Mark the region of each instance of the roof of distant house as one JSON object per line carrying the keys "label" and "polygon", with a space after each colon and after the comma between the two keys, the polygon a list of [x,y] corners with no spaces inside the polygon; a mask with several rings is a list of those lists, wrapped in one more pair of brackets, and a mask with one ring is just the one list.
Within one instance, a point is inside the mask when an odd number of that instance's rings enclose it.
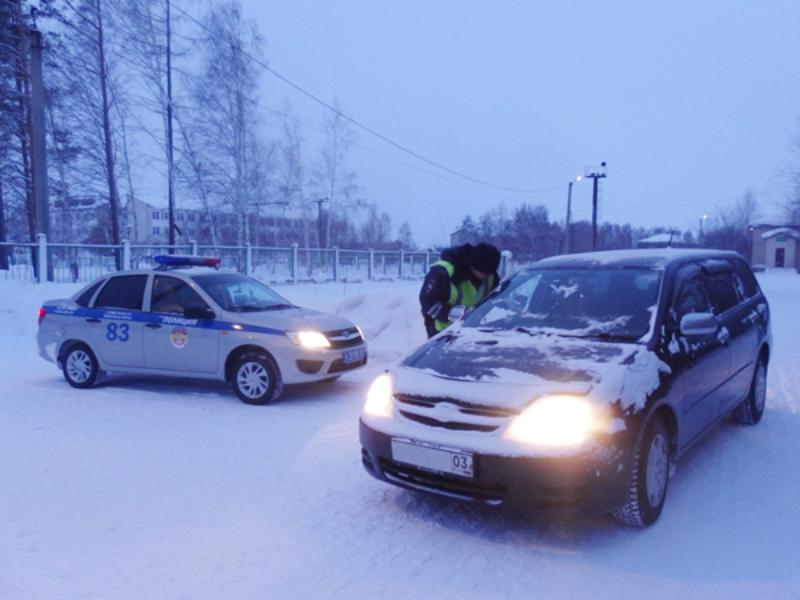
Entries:
{"label": "roof of distant house", "polygon": [[768,239],[780,235],[786,235],[791,237],[795,239],[800,239],[800,231],[789,227],[777,227],[779,228],[772,229],[761,234],[762,239]]}

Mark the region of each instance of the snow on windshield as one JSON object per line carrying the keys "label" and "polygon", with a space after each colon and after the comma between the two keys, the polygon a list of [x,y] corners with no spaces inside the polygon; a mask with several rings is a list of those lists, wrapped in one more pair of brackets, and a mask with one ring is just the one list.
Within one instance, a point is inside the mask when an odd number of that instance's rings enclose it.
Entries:
{"label": "snow on windshield", "polygon": [[465,326],[498,329],[522,328],[539,332],[587,337],[608,335],[638,340],[651,330],[662,273],[658,269],[636,268],[581,268],[564,269],[541,269],[518,274],[500,291],[471,313],[465,321]]}

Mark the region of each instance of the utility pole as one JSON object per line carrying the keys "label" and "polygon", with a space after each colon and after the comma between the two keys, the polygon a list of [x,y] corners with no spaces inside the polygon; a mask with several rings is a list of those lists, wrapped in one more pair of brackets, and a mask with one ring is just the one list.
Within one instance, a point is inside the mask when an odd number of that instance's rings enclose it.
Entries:
{"label": "utility pole", "polygon": [[318,220],[317,224],[318,234],[318,247],[320,248],[327,247],[327,243],[323,245],[324,229],[323,225],[322,210],[322,204],[328,201],[327,197],[312,201],[318,205]]}
{"label": "utility pole", "polygon": [[606,162],[602,162],[600,167],[588,167],[585,171],[585,177],[593,179],[592,222],[592,250],[596,250],[597,246],[597,223],[598,201],[598,180],[606,177]]}
{"label": "utility pole", "polygon": [[[168,203],[169,231],[168,242],[172,247],[175,243],[175,217],[174,194],[174,170],[173,137],[172,98],[171,50],[171,0],[166,0],[166,68],[167,90],[167,138],[168,178]],[[175,251],[171,247],[170,252]]]}
{"label": "utility pole", "polygon": [[582,176],[577,176],[575,179],[570,181],[568,185],[567,206],[565,225],[565,235],[564,254],[569,254],[571,249],[570,247],[571,207],[572,190],[574,183],[578,182],[582,180]]}
{"label": "utility pole", "polygon": [[41,32],[33,26],[27,30],[30,41],[31,117],[31,155],[33,187],[36,217],[36,233],[50,236],[49,207],[47,172],[46,134],[45,124],[44,93],[42,74],[42,41]]}

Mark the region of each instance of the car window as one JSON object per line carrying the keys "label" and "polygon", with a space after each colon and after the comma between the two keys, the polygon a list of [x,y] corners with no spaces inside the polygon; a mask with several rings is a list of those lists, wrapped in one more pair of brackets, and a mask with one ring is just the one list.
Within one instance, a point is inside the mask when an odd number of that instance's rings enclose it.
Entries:
{"label": "car window", "polygon": [[120,308],[132,310],[141,310],[142,306],[143,296],[147,280],[147,275],[133,275],[129,276],[122,276],[112,277],[100,292],[95,302],[95,307],[110,308]]}
{"label": "car window", "polygon": [[736,275],[735,280],[737,287],[742,298],[751,298],[757,295],[760,291],[755,277],[749,266],[744,261],[738,260],[734,260],[734,266]]}
{"label": "car window", "polygon": [[682,287],[675,301],[674,308],[678,321],[686,314],[697,313],[705,313],[712,312],[712,308],[708,292],[702,276],[698,275],[686,281]]}
{"label": "car window", "polygon": [[178,278],[158,275],[154,279],[151,296],[151,311],[154,312],[184,315],[187,309],[200,309],[208,307],[207,303],[187,284]]}
{"label": "car window", "polygon": [[75,301],[79,306],[84,307],[88,307],[91,300],[95,293],[99,288],[104,281],[105,280],[101,279],[88,287],[79,295]]}
{"label": "car window", "polygon": [[500,329],[526,329],[539,332],[576,337],[626,338],[635,341],[648,333],[656,307],[662,274],[659,270],[640,268],[624,268],[577,267],[564,269],[538,269],[526,271],[514,276],[508,284],[469,314],[464,321],[464,327]]}
{"label": "car window", "polygon": [[265,285],[249,277],[236,273],[212,273],[214,274],[197,275],[192,278],[223,310],[237,312],[253,312],[289,308],[293,305]]}
{"label": "car window", "polygon": [[706,280],[710,293],[711,301],[715,314],[720,314],[737,305],[739,301],[739,297],[733,279],[732,272],[718,272],[706,276]]}

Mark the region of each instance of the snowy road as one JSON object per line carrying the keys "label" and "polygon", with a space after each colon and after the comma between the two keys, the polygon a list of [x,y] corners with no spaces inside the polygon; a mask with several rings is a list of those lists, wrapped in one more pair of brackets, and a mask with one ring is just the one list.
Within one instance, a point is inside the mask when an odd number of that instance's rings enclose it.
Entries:
{"label": "snowy road", "polygon": [[382,366],[422,339],[413,283],[283,288],[283,293],[296,302],[336,310],[365,326],[374,357],[369,369],[335,383],[290,390],[282,402],[268,407],[245,406],[223,385],[118,378],[96,390],[71,390],[54,367],[38,358],[35,351],[36,309],[43,299],[71,294],[75,287],[0,283],[0,510],[0,598],[376,598],[800,598],[800,391],[800,276],[767,275],[760,279],[772,304],[775,342],[765,419],[752,429],[725,422],[679,465],[661,521],[646,531],[623,530],[608,518],[575,523],[539,521],[409,493],[374,481],[361,470],[356,423],[367,382]]}

